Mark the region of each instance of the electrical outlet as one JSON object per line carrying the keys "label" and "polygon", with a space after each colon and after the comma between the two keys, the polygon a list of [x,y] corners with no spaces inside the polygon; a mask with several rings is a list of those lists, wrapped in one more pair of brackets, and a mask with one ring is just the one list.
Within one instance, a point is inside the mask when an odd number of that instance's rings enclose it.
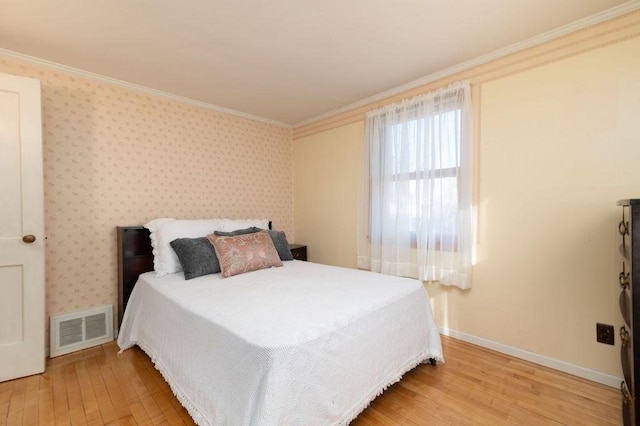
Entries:
{"label": "electrical outlet", "polygon": [[596,332],[597,342],[603,343],[605,344],[614,345],[614,329],[612,325],[609,325],[598,323],[596,325]]}

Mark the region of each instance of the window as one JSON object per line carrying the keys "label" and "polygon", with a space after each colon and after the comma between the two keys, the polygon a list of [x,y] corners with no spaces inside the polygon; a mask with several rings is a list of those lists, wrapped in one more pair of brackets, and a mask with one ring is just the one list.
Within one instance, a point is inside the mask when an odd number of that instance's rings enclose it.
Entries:
{"label": "window", "polygon": [[[394,176],[394,180],[399,183],[406,181],[410,187],[398,204],[409,206],[408,217],[410,226],[412,248],[417,247],[417,229],[423,218],[435,228],[441,229],[441,233],[432,234],[434,248],[448,251],[456,251],[458,190],[457,186],[460,163],[459,131],[460,127],[461,110],[457,109],[412,121],[393,125],[391,131],[395,135],[390,139],[394,142],[393,153],[398,169]],[[403,171],[401,155],[408,155],[408,163]],[[430,139],[441,141],[441,143],[434,143]],[[425,190],[425,186],[430,186],[432,190]],[[424,194],[431,194],[426,199]],[[402,138],[402,132],[407,132]],[[444,242],[449,240],[450,244]]]}
{"label": "window", "polygon": [[359,233],[359,267],[398,275],[415,276],[425,280],[435,280],[467,287],[469,275],[472,227],[471,201],[473,152],[469,85],[463,83],[432,94],[427,94],[373,111],[367,115],[367,128],[365,144],[364,185],[360,203],[360,222]]}

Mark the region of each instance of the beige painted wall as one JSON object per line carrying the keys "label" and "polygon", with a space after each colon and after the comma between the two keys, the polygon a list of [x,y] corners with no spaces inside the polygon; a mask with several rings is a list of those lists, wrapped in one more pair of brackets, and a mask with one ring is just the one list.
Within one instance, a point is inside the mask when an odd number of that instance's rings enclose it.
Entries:
{"label": "beige painted wall", "polygon": [[293,238],[293,189],[291,169],[292,145],[290,129],[223,114],[170,99],[152,96],[136,91],[11,59],[0,57],[0,72],[37,78],[42,84],[45,194],[47,315],[66,312],[117,302],[116,225],[140,225],[155,217],[198,218],[228,217],[233,218],[267,218],[273,221],[274,228],[283,230]]}
{"label": "beige painted wall", "polygon": [[295,141],[293,148],[294,204],[296,242],[307,245],[309,260],[314,262],[355,268],[357,264],[356,251],[357,201],[362,158],[362,142],[364,135],[364,122],[360,122]]}
{"label": "beige painted wall", "polygon": [[[474,269],[473,287],[469,292],[433,284],[427,285],[438,325],[611,375],[620,376],[619,347],[595,343],[595,323],[604,322],[619,328],[623,323],[617,306],[619,261],[617,255],[619,211],[615,204],[619,198],[640,197],[640,119],[640,54],[640,37],[632,39],[478,85],[479,127],[478,261]],[[294,141],[295,223],[297,237],[309,245],[312,261],[355,266],[355,243],[335,254],[338,238],[356,238],[357,186],[360,168],[363,121]],[[321,173],[321,161],[344,158],[337,172]],[[349,228],[325,226],[327,216],[336,224],[338,211]],[[307,182],[311,193],[300,195],[302,182]],[[311,208],[312,193],[323,195]]]}

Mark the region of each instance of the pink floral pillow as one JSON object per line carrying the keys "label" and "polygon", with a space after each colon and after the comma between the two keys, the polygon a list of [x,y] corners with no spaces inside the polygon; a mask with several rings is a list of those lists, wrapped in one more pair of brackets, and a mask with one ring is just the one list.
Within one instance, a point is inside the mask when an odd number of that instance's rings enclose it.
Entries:
{"label": "pink floral pillow", "polygon": [[227,277],[251,271],[277,266],[283,266],[277,251],[269,234],[266,230],[259,232],[235,236],[226,236],[208,235],[207,237],[213,245],[220,264],[221,272],[222,277]]}

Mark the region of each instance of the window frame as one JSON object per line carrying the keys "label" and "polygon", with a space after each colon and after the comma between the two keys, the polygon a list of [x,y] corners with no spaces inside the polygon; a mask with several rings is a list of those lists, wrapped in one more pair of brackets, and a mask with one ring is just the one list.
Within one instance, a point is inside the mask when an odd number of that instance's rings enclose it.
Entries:
{"label": "window frame", "polygon": [[[434,169],[395,173],[393,176],[393,182],[408,181],[414,181],[417,187],[419,181],[425,181],[448,178],[456,178],[456,194],[458,191],[458,179],[461,168],[459,153],[460,153],[460,138],[454,138],[454,142],[458,145],[455,150],[458,154],[455,159],[456,166],[447,166]],[[382,127],[381,133],[387,135],[387,130],[395,133],[394,127],[408,125],[413,121],[417,121],[424,118],[432,118],[437,119],[436,117],[451,113],[455,113],[455,125],[457,129],[460,126],[462,118],[463,108],[453,107],[429,116],[422,117],[414,116],[405,121],[388,124]],[[457,229],[456,225],[453,241],[453,248],[442,249],[440,238],[435,242],[434,247],[437,251],[458,252]],[[417,250],[417,230],[413,224],[410,233],[410,247]],[[419,217],[416,213],[411,219],[417,223]]]}

